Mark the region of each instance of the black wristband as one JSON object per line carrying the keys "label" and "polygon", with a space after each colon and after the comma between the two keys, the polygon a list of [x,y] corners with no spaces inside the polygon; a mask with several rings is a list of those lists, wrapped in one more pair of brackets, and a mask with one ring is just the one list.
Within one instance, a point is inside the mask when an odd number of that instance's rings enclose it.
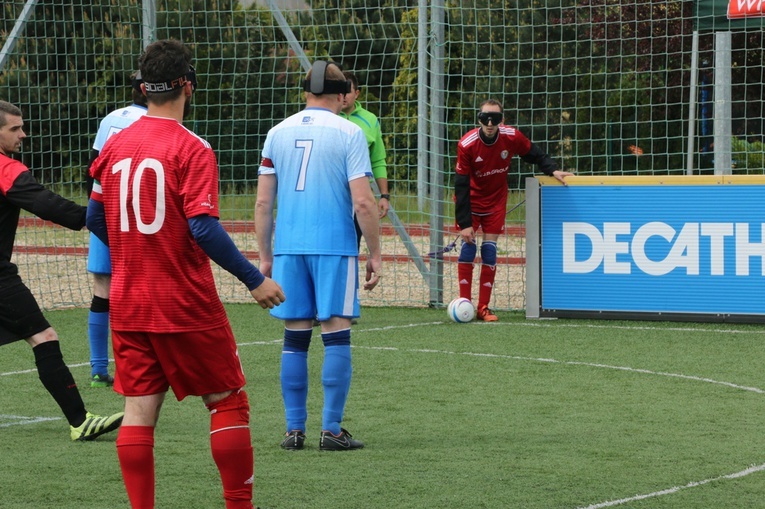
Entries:
{"label": "black wristband", "polygon": [[380,195],[380,199],[385,199],[389,201],[390,201],[390,194],[385,193],[387,194],[382,194]]}

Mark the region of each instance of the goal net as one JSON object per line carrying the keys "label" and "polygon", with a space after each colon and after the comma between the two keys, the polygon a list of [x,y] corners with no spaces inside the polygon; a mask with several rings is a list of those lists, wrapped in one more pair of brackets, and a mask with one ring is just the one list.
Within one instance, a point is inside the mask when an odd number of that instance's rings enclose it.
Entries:
{"label": "goal net", "polygon": [[[363,305],[408,306],[443,305],[458,296],[456,266],[460,244],[454,222],[453,188],[456,142],[476,124],[477,107],[489,97],[504,104],[506,123],[517,127],[557,161],[562,169],[585,175],[656,175],[718,172],[726,154],[731,160],[727,172],[763,173],[762,33],[760,20],[720,26],[714,4],[707,11],[696,6],[720,2],[581,1],[498,1],[452,2],[415,0],[143,0],[68,2],[45,0],[5,0],[0,8],[0,98],[22,107],[28,135],[19,157],[45,186],[85,205],[87,163],[98,123],[110,111],[130,103],[129,77],[144,46],[155,39],[176,38],[191,46],[199,81],[187,126],[212,144],[220,163],[221,219],[239,248],[257,264],[253,214],[260,154],[268,129],[304,106],[300,83],[313,59],[332,59],[358,76],[362,106],[379,117],[385,142],[392,211],[382,222],[385,280],[371,293],[360,291]],[[93,290],[86,270],[87,232],[69,232],[23,214],[12,259],[44,308],[87,305]],[[524,180],[537,170],[516,157],[511,164],[506,235],[500,236],[496,277],[491,306],[505,311],[525,308]],[[246,288],[218,267],[214,268],[223,300],[250,302]],[[726,74],[719,61],[720,31],[728,31],[730,60]],[[728,109],[714,112],[726,89]],[[363,277],[365,250],[362,243],[360,269]],[[473,287],[477,296],[477,269]]]}

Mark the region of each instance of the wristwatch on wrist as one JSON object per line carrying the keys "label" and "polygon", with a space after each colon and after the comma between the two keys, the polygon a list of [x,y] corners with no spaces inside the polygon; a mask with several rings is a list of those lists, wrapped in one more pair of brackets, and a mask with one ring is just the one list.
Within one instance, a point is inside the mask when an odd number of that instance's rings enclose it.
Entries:
{"label": "wristwatch on wrist", "polygon": [[380,195],[380,199],[385,199],[389,201],[390,201],[390,194],[385,193],[387,194],[382,194]]}

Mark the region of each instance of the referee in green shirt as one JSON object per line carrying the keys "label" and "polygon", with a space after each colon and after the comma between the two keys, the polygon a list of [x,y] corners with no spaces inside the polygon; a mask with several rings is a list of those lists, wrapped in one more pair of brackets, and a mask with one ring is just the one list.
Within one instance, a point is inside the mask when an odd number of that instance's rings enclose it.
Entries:
{"label": "referee in green shirt", "polygon": [[[351,92],[346,94],[340,115],[357,125],[362,129],[365,135],[369,151],[373,175],[381,194],[378,203],[379,217],[382,218],[386,216],[390,207],[390,199],[387,176],[386,151],[382,137],[380,123],[377,117],[357,103],[360,92],[357,79],[353,73],[345,71],[344,76],[352,82]],[[354,216],[358,243],[360,244],[362,233],[358,222]]]}

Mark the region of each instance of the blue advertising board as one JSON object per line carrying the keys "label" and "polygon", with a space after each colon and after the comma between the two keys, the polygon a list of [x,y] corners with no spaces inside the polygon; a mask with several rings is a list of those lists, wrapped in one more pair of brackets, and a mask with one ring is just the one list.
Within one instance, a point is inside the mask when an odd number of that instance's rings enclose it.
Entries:
{"label": "blue advertising board", "polygon": [[633,178],[573,178],[568,185],[540,185],[540,303],[542,310],[554,314],[564,310],[614,314],[693,315],[697,314],[720,315],[765,316],[765,179],[727,177]]}

